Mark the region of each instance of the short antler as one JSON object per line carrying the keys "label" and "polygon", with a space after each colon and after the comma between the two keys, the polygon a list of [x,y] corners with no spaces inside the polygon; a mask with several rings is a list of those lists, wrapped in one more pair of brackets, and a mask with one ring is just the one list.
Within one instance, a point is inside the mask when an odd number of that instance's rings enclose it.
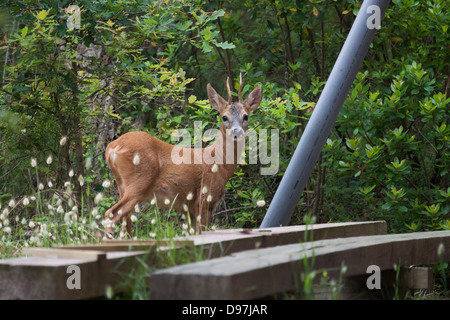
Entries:
{"label": "short antler", "polygon": [[238,98],[239,103],[242,103],[242,95],[241,97],[242,89],[242,74],[240,73],[239,83]]}
{"label": "short antler", "polygon": [[[242,75],[240,72],[239,83],[238,96],[238,100],[241,104],[242,102]],[[232,96],[229,83],[229,77],[227,77],[226,84],[228,96],[228,103],[231,104],[232,100]]]}
{"label": "short antler", "polygon": [[226,82],[228,97],[228,104],[231,104],[232,100],[232,96],[229,84],[229,78],[228,76]]}

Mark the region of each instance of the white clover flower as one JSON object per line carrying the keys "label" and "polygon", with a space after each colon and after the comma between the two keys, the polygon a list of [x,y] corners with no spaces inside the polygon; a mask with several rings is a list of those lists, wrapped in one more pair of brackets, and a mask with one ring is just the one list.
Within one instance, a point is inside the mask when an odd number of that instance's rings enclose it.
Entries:
{"label": "white clover flower", "polygon": [[261,200],[257,201],[256,205],[259,207],[264,207],[266,203],[265,204],[265,200]]}
{"label": "white clover flower", "polygon": [[67,141],[67,137],[65,136],[61,138],[60,143],[59,141],[60,146],[64,146],[65,145]]}
{"label": "white clover flower", "polygon": [[102,223],[103,227],[107,228],[111,227],[112,223],[113,222],[109,219],[104,219],[103,221],[102,219],[101,225]]}
{"label": "white clover flower", "polygon": [[153,198],[150,203],[151,205],[155,205],[156,203],[156,198]]}
{"label": "white clover flower", "polygon": [[132,222],[136,222],[138,219],[135,215],[131,215],[130,219],[131,219]]}
{"label": "white clover flower", "polygon": [[8,206],[12,208],[13,207],[15,206],[15,200],[13,199],[11,199],[8,204]]}
{"label": "white clover flower", "polygon": [[153,218],[151,221],[151,223],[153,226],[156,222],[157,221]]}
{"label": "white clover flower", "polygon": [[68,188],[68,186],[69,188],[71,184],[70,181],[66,181],[64,184],[64,187]]}
{"label": "white clover flower", "polygon": [[165,205],[169,205],[170,204],[170,200],[166,198],[164,202]]}
{"label": "white clover flower", "polygon": [[49,165],[52,163],[53,159],[51,155],[47,157],[49,158],[46,159],[46,163]]}
{"label": "white clover flower", "polygon": [[28,206],[30,202],[28,198],[26,196],[22,201],[22,203],[24,206]]}
{"label": "white clover flower", "polygon": [[215,173],[218,171],[218,165],[216,164],[214,164],[211,169],[212,172]]}
{"label": "white clover flower", "polygon": [[34,222],[32,221],[30,221],[28,225],[30,228],[34,228],[35,226]]}
{"label": "white clover flower", "polygon": [[38,186],[39,190],[43,190],[44,189],[44,185],[41,183],[40,182]]}
{"label": "white clover flower", "polygon": [[31,201],[35,201],[36,199],[36,197],[35,196],[31,196],[30,199]]}
{"label": "white clover flower", "polygon": [[109,188],[111,184],[112,183],[108,180],[104,180],[106,181],[103,181],[102,186],[105,188]]}
{"label": "white clover flower", "polygon": [[134,208],[135,212],[138,213],[140,212],[140,209],[139,204],[136,204]]}
{"label": "white clover flower", "polygon": [[445,251],[445,247],[443,243],[439,243],[441,244],[438,247],[438,248],[437,252],[439,257],[443,257],[441,256],[443,255]]}
{"label": "white clover flower", "polygon": [[94,202],[97,204],[101,202],[103,198],[103,197],[102,193],[98,193],[95,197]]}
{"label": "white clover flower", "polygon": [[193,199],[193,193],[191,192],[189,192],[186,198],[188,201],[189,201]]}
{"label": "white clover flower", "polygon": [[188,206],[185,204],[183,204],[183,210],[186,212],[188,212]]}
{"label": "white clover flower", "polygon": [[208,190],[206,186],[205,185],[202,189],[202,193],[205,194],[209,191]]}
{"label": "white clover flower", "polygon": [[31,158],[31,165],[32,167],[36,167],[37,166],[37,162],[36,158]]}
{"label": "white clover flower", "polygon": [[48,181],[48,183],[47,183],[49,188],[52,188],[53,186],[53,185],[52,181]]}
{"label": "white clover flower", "polygon": [[27,223],[27,222],[26,218],[22,218],[21,223],[22,225],[26,225]]}
{"label": "white clover flower", "polygon": [[207,202],[211,202],[212,200],[212,195],[208,195],[207,200]]}
{"label": "white clover flower", "polygon": [[10,227],[6,227],[3,229],[5,233],[11,234],[11,228]]}
{"label": "white clover flower", "polygon": [[72,168],[69,172],[69,177],[73,177],[74,175],[74,171]]}
{"label": "white clover flower", "polygon": [[78,179],[80,186],[83,186],[85,181],[83,176],[81,174],[78,178]]}
{"label": "white clover flower", "polygon": [[156,237],[156,233],[152,232],[150,232],[149,235],[151,238],[155,238]]}
{"label": "white clover flower", "polygon": [[139,165],[140,161],[140,158],[138,153],[136,153],[133,158],[133,163],[135,166]]}
{"label": "white clover flower", "polygon": [[63,212],[64,214],[64,210],[62,206],[63,205],[59,205],[57,209],[57,212],[62,214]]}
{"label": "white clover flower", "polygon": [[183,230],[187,230],[188,229],[188,225],[187,224],[183,224],[182,227]]}
{"label": "white clover flower", "polygon": [[88,169],[90,169],[92,165],[92,157],[88,157],[86,160],[85,164],[85,168]]}

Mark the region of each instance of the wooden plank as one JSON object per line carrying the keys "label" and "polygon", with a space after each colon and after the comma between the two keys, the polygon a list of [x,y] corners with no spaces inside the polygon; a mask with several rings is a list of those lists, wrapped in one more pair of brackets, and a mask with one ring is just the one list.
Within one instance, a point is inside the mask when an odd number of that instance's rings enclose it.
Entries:
{"label": "wooden plank", "polygon": [[407,285],[409,289],[418,290],[422,289],[423,290],[432,290],[434,285],[433,276],[433,271],[431,268],[421,267],[412,267],[407,270]]}
{"label": "wooden plank", "polygon": [[195,235],[176,239],[185,239],[193,241],[195,246],[203,246],[208,253],[208,258],[218,257],[241,251],[297,243],[314,240],[351,237],[356,236],[386,234],[387,227],[385,221],[372,221],[368,222],[357,222],[335,223],[316,224],[307,226],[305,225],[281,227],[262,229],[233,229],[205,232],[200,235]]}
{"label": "wooden plank", "polygon": [[22,248],[22,255],[27,256],[36,256],[54,258],[69,258],[86,260],[91,261],[96,261],[102,259],[106,259],[106,253],[102,251],[94,250],[87,251],[85,250],[67,250],[63,248],[46,248],[32,247]]}
{"label": "wooden plank", "polygon": [[105,252],[136,251],[155,251],[158,246],[168,246],[172,248],[175,246],[179,248],[182,247],[193,246],[193,241],[185,239],[186,240],[158,240],[151,239],[147,240],[104,240],[100,243],[96,244],[76,245],[56,246],[52,248],[67,250],[86,251],[101,251]]}
{"label": "wooden plank", "polygon": [[87,252],[91,251],[96,252],[112,252],[135,251],[155,251],[157,245],[153,244],[132,244],[134,243],[127,244],[123,243],[117,244],[99,243],[101,244],[83,245],[56,246],[52,248],[70,252],[70,251],[77,252]]}
{"label": "wooden plank", "polygon": [[[149,282],[150,294],[153,299],[250,299],[259,298],[295,289],[301,278],[301,274],[305,267],[305,260],[312,270],[326,270],[331,277],[338,275],[342,262],[346,267],[345,276],[365,275],[369,265],[376,265],[382,270],[391,270],[394,264],[413,265],[432,263],[450,260],[450,231],[431,232],[357,237],[342,239],[319,240],[307,243],[289,245],[239,252],[225,257],[188,264],[157,271],[152,274]],[[438,248],[442,243],[445,249],[441,256],[438,256]]]}
{"label": "wooden plank", "polygon": [[[148,252],[112,252],[106,254],[105,259],[93,260],[91,255],[88,259],[58,257],[50,255],[44,256],[31,256],[0,260],[0,299],[37,299],[41,300],[70,299],[85,299],[103,296],[107,286],[116,286],[124,281],[123,275],[129,274],[135,265],[137,256],[141,259],[148,257]],[[76,264],[80,269],[80,289],[68,289],[67,282],[72,273],[68,271],[68,267]],[[71,249],[66,251],[70,253]]]}
{"label": "wooden plank", "polygon": [[145,239],[141,240],[127,239],[108,239],[102,240],[101,244],[116,245],[133,245],[131,246],[139,245],[143,245],[152,246],[150,245],[159,246],[177,246],[177,247],[193,245],[193,241],[186,239]]}

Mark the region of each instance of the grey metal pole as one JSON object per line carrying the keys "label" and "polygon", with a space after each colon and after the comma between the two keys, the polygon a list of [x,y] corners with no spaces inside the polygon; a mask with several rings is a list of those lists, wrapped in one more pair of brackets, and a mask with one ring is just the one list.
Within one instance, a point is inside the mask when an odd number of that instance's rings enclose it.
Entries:
{"label": "grey metal pole", "polygon": [[267,228],[287,225],[304,189],[320,153],[332,128],[350,88],[361,65],[384,14],[391,0],[365,0],[362,5],[332,70],[327,82],[295,151],[265,216],[260,228]]}

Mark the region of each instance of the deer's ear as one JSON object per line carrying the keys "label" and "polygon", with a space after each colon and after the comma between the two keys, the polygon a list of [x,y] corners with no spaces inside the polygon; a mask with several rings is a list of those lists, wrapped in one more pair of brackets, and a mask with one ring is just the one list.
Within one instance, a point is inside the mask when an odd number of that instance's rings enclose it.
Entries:
{"label": "deer's ear", "polygon": [[262,99],[262,86],[260,85],[258,85],[249,95],[246,100],[245,99],[244,105],[246,105],[250,111],[254,111],[260,104]]}
{"label": "deer's ear", "polygon": [[207,92],[210,103],[212,107],[220,112],[222,108],[226,106],[227,104],[227,102],[214,90],[212,86],[208,83],[207,88]]}

